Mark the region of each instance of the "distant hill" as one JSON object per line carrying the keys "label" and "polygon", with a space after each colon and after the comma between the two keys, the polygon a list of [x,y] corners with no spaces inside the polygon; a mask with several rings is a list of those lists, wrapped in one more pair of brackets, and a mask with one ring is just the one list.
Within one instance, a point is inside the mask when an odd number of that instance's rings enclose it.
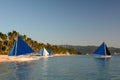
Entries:
{"label": "distant hill", "polygon": [[[74,48],[76,50],[74,51],[81,52],[83,54],[91,54],[95,51],[94,50],[98,48],[98,46],[80,46],[66,45],[59,45],[65,48]],[[120,54],[120,48],[108,47],[109,51],[110,49],[111,54],[117,53],[115,54]]]}

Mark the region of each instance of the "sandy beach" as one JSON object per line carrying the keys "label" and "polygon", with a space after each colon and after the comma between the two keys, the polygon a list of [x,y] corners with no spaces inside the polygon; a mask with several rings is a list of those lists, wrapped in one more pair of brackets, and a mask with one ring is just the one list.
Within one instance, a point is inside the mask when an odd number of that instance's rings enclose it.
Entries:
{"label": "sandy beach", "polygon": [[18,62],[25,61],[36,60],[38,59],[34,59],[30,57],[26,56],[22,57],[24,56],[16,56],[18,57],[14,56],[2,55],[0,55],[0,62],[9,62],[20,61]]}
{"label": "sandy beach", "polygon": [[55,54],[52,56],[68,56],[70,55],[64,54]]}
{"label": "sandy beach", "polygon": [[0,62],[9,62],[10,61],[8,55],[0,55]]}
{"label": "sandy beach", "polygon": [[[20,59],[14,59],[17,57],[12,56],[14,57],[10,57],[7,55],[0,55],[0,62],[8,62],[21,61]],[[69,56],[71,55],[61,54],[55,54],[53,55],[51,56]],[[33,60],[29,58],[31,57],[26,57],[21,59],[27,59],[26,61],[31,60]],[[22,57],[23,56],[18,56],[18,58]],[[25,60],[21,60],[23,61]]]}

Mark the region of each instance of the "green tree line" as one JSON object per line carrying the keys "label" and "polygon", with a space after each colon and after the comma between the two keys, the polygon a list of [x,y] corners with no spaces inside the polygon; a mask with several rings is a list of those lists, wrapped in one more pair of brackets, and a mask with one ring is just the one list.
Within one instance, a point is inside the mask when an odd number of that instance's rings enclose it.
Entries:
{"label": "green tree line", "polygon": [[[32,48],[35,52],[36,54],[37,52],[37,51],[44,47],[44,48],[49,49],[51,49],[53,55],[54,54],[68,54],[66,53],[73,54],[77,54],[77,52],[72,48],[64,48],[56,45],[52,45],[48,43],[47,44],[36,42],[38,41],[33,40],[25,35],[23,35],[19,34],[20,37]],[[18,35],[18,31],[17,33],[14,29],[12,32],[8,32],[7,34],[2,33],[1,31],[0,34],[0,55],[8,55],[9,52],[11,48],[13,43]]]}

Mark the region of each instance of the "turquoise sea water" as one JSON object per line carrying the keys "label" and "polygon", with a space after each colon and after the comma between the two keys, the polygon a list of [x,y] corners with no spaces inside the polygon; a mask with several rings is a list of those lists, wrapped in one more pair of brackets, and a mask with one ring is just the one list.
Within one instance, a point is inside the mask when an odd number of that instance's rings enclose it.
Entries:
{"label": "turquoise sea water", "polygon": [[0,80],[120,80],[120,56],[114,56],[110,59],[98,59],[94,58],[91,56],[79,55],[81,56],[65,56],[61,57],[43,58],[39,58],[41,59],[37,61],[21,62],[12,62],[0,63]]}

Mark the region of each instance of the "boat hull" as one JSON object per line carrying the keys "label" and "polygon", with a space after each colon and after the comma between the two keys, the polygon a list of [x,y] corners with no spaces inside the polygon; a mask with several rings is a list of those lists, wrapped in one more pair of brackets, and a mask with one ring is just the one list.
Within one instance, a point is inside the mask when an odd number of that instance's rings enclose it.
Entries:
{"label": "boat hull", "polygon": [[105,56],[103,55],[99,56],[94,56],[97,58],[111,58],[113,56],[107,55]]}

